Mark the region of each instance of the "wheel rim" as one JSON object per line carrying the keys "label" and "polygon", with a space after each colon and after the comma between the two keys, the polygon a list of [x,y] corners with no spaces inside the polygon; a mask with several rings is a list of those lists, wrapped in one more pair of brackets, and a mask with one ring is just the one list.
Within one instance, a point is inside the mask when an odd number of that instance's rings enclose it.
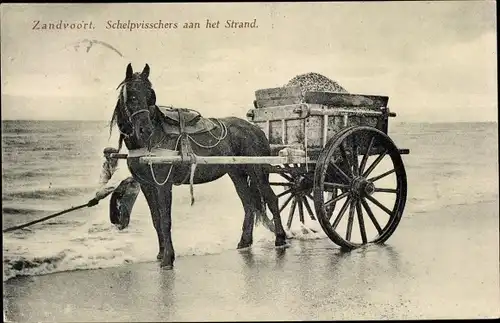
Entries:
{"label": "wheel rim", "polygon": [[[318,220],[328,237],[342,247],[350,249],[356,248],[369,243],[381,243],[386,241],[393,233],[400,221],[406,201],[406,174],[402,160],[397,148],[390,138],[382,132],[372,127],[354,127],[343,130],[331,139],[319,157],[316,165],[314,181],[314,192],[315,208]],[[336,189],[342,193],[330,199],[325,199],[323,192],[329,189]],[[335,203],[342,205],[330,215],[327,208]]]}

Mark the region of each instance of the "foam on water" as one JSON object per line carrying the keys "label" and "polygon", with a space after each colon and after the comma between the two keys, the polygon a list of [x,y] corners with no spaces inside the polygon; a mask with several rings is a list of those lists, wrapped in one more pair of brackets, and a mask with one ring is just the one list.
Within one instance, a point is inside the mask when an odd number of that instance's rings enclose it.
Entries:
{"label": "foam on water", "polygon": [[[5,150],[3,169],[3,228],[22,223],[84,203],[92,198],[94,185],[98,178],[102,147],[109,145],[107,130],[100,124],[37,124],[24,123],[10,127],[18,132],[8,132],[9,136],[3,138]],[[130,226],[121,232],[110,223],[108,213],[108,198],[96,206],[75,211],[25,229],[3,234],[4,265],[4,281],[17,275],[38,275],[62,271],[119,266],[130,263],[155,262],[158,249],[157,235],[153,227],[146,201],[141,192],[133,209]],[[404,217],[410,217],[449,205],[478,203],[484,201],[498,200],[498,177],[496,147],[496,124],[454,125],[426,125],[406,124],[394,130],[393,139],[402,148],[411,148],[411,154],[403,157],[408,175],[408,199]],[[218,253],[235,248],[240,238],[243,219],[243,207],[228,176],[212,183],[195,186],[196,203],[190,207],[189,187],[174,187],[173,220],[172,233],[177,257]],[[288,236],[297,239],[327,239],[319,224],[307,218],[305,227],[295,218]],[[47,159],[38,158],[43,150],[32,151],[29,145],[39,145],[40,139],[38,135],[55,137],[59,135],[70,142],[60,146],[64,154],[47,155]],[[254,246],[274,247],[274,234],[260,225],[254,228]],[[19,149],[17,141],[10,138],[31,136],[23,142],[23,149]],[[286,208],[281,221],[285,224],[289,215]],[[90,135],[86,128],[103,130]],[[86,135],[85,140],[75,134],[75,129]],[[74,157],[84,152],[85,158]],[[21,175],[29,173],[29,178]]]}
{"label": "foam on water", "polygon": [[[136,202],[129,227],[120,231],[108,221],[107,203],[101,203],[94,208],[85,209],[34,226],[29,230],[15,231],[4,235],[4,280],[19,275],[38,275],[61,271],[110,267],[131,263],[156,261],[158,249],[157,235],[152,225],[147,204],[141,193]],[[217,182],[195,186],[196,204],[189,206],[188,187],[174,187],[174,202],[172,234],[176,255],[180,257],[184,256],[201,255],[218,253],[235,248],[240,238],[243,218],[243,209],[230,180],[225,177]],[[295,239],[317,239],[326,237],[316,221],[308,221],[305,229],[300,223],[295,223],[287,234]],[[274,246],[274,234],[262,226],[255,226],[254,231],[254,246]]]}

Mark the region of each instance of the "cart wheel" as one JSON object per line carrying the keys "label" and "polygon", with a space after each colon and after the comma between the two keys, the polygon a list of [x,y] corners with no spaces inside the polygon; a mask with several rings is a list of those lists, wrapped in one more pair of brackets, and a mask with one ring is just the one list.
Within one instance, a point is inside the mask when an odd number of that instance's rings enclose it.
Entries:
{"label": "cart wheel", "polygon": [[[308,215],[311,220],[316,221],[316,216],[313,208],[314,204],[313,192],[314,170],[314,166],[310,166],[307,170],[304,164],[300,164],[280,165],[281,172],[275,174],[279,176],[281,180],[275,181],[270,181],[270,185],[272,186],[279,200],[279,208],[280,214],[287,214],[286,228],[290,230],[293,222],[298,220],[304,225]],[[337,190],[331,191],[327,192],[330,198],[337,196]],[[335,209],[333,204],[326,211],[331,213]],[[307,211],[307,216],[304,215]],[[311,231],[315,232],[312,228]]]}
{"label": "cart wheel", "polygon": [[[404,166],[397,147],[387,135],[373,127],[358,126],[345,129],[332,138],[321,153],[317,162],[314,175],[314,199],[316,213],[321,226],[330,239],[344,249],[353,249],[369,243],[383,243],[392,235],[399,223],[404,209],[407,195],[407,180]],[[331,191],[341,189],[342,193],[330,199],[325,199],[323,191]],[[330,213],[329,206],[337,202],[343,206]]]}

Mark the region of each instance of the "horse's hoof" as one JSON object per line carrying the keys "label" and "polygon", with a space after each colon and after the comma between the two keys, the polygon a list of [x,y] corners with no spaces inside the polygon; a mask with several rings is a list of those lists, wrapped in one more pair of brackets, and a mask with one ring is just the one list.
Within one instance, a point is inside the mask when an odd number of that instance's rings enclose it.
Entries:
{"label": "horse's hoof", "polygon": [[159,267],[163,270],[173,270],[173,265],[162,265]]}
{"label": "horse's hoof", "polygon": [[307,228],[303,227],[301,228],[302,234],[306,235],[310,233],[311,231],[312,233],[312,229],[310,232]]}
{"label": "horse's hoof", "polygon": [[163,251],[161,251],[157,254],[156,259],[159,260],[163,259]]}
{"label": "horse's hoof", "polygon": [[277,240],[276,238],[275,245],[277,247],[284,247],[289,246],[289,245],[284,238],[278,238]]}
{"label": "horse's hoof", "polygon": [[282,245],[277,245],[276,244],[275,249],[286,249],[291,247],[291,244],[287,243],[286,243]]}
{"label": "horse's hoof", "polygon": [[245,243],[242,242],[238,243],[237,249],[246,249],[251,247],[252,243],[253,242]]}

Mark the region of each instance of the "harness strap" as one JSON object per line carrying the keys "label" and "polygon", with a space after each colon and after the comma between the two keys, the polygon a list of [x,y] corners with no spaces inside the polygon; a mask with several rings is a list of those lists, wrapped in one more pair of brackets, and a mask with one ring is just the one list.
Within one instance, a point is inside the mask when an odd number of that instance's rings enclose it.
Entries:
{"label": "harness strap", "polygon": [[194,203],[194,187],[193,189],[194,181],[194,174],[196,167],[196,157],[192,150],[192,148],[190,144],[188,135],[185,130],[185,121],[183,115],[181,111],[183,109],[177,109],[179,117],[179,126],[181,141],[181,157],[183,161],[189,160],[191,166],[190,169],[190,185],[191,205],[195,204]]}

